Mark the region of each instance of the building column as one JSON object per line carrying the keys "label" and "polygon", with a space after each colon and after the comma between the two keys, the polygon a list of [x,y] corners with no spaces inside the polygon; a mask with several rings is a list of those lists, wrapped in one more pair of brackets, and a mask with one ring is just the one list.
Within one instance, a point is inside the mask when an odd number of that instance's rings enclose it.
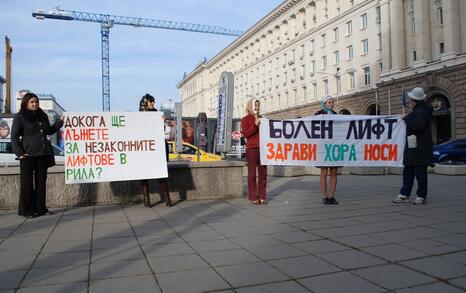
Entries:
{"label": "building column", "polygon": [[405,67],[405,48],[404,25],[403,1],[396,0],[392,0],[390,6],[391,42],[391,50],[392,72],[394,73],[399,71]]}
{"label": "building column", "polygon": [[414,11],[416,35],[415,40],[415,46],[417,61],[414,62],[415,66],[421,66],[432,60],[431,45],[431,34],[430,25],[431,21],[430,16],[429,1],[421,0],[414,0]]}
{"label": "building column", "polygon": [[460,31],[459,4],[458,0],[443,0],[442,5],[444,16],[444,21],[443,28],[444,32],[445,52],[442,58],[450,58],[456,56],[457,53],[460,53],[460,48],[461,40]]}
{"label": "building column", "polygon": [[460,2],[460,15],[461,24],[460,28],[461,32],[462,44],[461,53],[466,53],[466,3],[465,1],[461,1],[463,2]]}
{"label": "building column", "polygon": [[382,0],[380,5],[381,17],[381,26],[382,48],[382,63],[383,67],[382,69],[385,73],[392,67],[391,61],[391,40],[390,27],[391,29],[390,22],[390,5],[389,0]]}

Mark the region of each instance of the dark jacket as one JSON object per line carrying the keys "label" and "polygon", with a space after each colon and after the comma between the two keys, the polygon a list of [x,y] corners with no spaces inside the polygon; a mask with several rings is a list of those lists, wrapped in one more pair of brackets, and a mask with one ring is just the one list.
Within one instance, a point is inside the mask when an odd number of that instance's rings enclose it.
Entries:
{"label": "dark jacket", "polygon": [[[315,115],[327,115],[327,113],[322,109],[321,109],[314,114]],[[331,110],[329,111],[332,111],[333,114],[337,114],[335,111]]]}
{"label": "dark jacket", "polygon": [[51,126],[47,114],[40,108],[36,111],[21,110],[14,116],[11,134],[11,139],[13,152],[19,157],[25,154],[31,157],[40,156],[44,156],[53,154],[52,147],[50,142],[47,137],[47,135],[51,135],[58,131],[64,123],[62,121],[58,121]]}
{"label": "dark jacket", "polygon": [[432,117],[432,108],[423,101],[421,102],[417,102],[412,112],[404,118],[406,125],[406,136],[415,135],[417,142],[417,148],[408,148],[407,138],[404,153],[403,164],[409,166],[424,166],[431,165],[433,161],[433,147],[431,123]]}
{"label": "dark jacket", "polygon": [[255,116],[251,114],[249,114],[242,118],[241,123],[241,128],[243,136],[247,139],[246,144],[246,149],[259,148],[259,126],[255,124]]}

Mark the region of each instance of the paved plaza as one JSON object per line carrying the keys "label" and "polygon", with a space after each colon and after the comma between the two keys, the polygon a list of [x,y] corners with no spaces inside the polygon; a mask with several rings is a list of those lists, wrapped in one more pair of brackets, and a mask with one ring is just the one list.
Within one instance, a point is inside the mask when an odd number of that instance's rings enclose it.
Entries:
{"label": "paved plaza", "polygon": [[171,208],[159,204],[149,210],[141,205],[88,206],[54,210],[54,215],[25,220],[16,215],[16,211],[0,210],[0,292],[164,292],[168,293],[199,292],[285,292],[289,293],[310,292],[466,292],[466,177],[430,175],[429,203],[421,207],[408,204],[395,205],[390,202],[398,192],[402,177],[397,175],[375,176],[361,176],[343,175],[338,177],[337,199],[342,203],[337,206],[325,206],[321,203],[318,176],[294,177],[268,177],[269,206],[253,206],[245,199],[182,202]]}

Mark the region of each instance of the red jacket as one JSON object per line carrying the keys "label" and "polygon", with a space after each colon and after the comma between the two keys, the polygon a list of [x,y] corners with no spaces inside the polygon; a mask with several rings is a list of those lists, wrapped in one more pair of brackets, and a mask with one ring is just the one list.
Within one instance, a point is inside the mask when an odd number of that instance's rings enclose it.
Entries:
{"label": "red jacket", "polygon": [[255,119],[254,115],[250,114],[249,114],[241,119],[241,127],[243,136],[247,139],[246,145],[246,149],[257,148],[259,147],[259,126],[255,124]]}

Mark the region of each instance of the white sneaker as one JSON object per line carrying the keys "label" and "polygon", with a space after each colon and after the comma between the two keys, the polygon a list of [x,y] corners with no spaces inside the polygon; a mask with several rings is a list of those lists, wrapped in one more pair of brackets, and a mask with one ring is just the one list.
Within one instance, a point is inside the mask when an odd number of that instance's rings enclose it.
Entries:
{"label": "white sneaker", "polygon": [[410,201],[408,196],[403,195],[399,194],[399,195],[391,201],[394,203],[409,203]]}
{"label": "white sneaker", "polygon": [[417,197],[416,198],[412,203],[412,204],[419,205],[425,204],[426,200],[425,198]]}

